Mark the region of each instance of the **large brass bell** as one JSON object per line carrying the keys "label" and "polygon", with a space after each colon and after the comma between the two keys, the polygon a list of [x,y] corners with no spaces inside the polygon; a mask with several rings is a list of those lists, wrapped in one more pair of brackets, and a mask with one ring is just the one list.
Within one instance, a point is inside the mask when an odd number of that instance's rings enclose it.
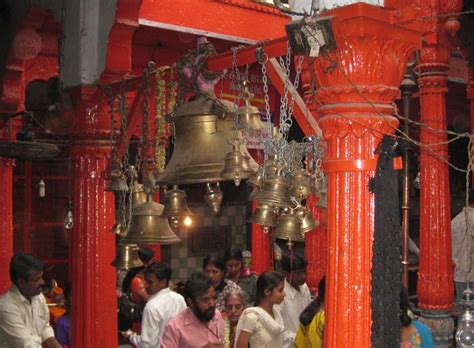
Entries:
{"label": "large brass bell", "polygon": [[239,129],[246,129],[248,128],[256,130],[266,128],[260,117],[260,113],[258,109],[250,104],[250,100],[255,96],[249,90],[249,81],[242,81],[242,96],[244,100],[245,105],[238,108],[237,113],[238,121],[238,125]]}
{"label": "large brass bell", "polygon": [[105,191],[112,192],[121,192],[128,191],[129,188],[127,182],[127,178],[123,172],[121,163],[117,160],[112,159],[110,166],[109,181],[106,186]]}
{"label": "large brass bell", "polygon": [[290,189],[289,187],[289,192],[291,196],[296,197],[300,199],[306,198],[312,191],[311,186],[311,176],[303,169],[302,169],[295,172],[291,178]]}
{"label": "large brass bell", "polygon": [[301,223],[300,227],[301,231],[303,234],[312,230],[318,226],[319,225],[319,221],[317,221],[314,217],[312,213],[308,208],[303,206],[299,206],[294,210],[294,214],[300,218]]}
{"label": "large brass bell", "polygon": [[221,205],[223,198],[223,193],[221,189],[220,188],[220,184],[216,182],[216,187],[213,188],[210,183],[207,183],[206,193],[204,196],[204,200],[212,210],[215,215],[219,214]]}
{"label": "large brass bell", "polygon": [[280,214],[277,219],[277,225],[274,232],[274,238],[286,240],[288,241],[288,246],[291,247],[293,241],[304,242],[304,238],[301,229],[301,222],[299,217],[290,212]]}
{"label": "large brass bell", "polygon": [[258,203],[271,205],[280,208],[287,207],[291,205],[291,199],[290,201],[288,190],[289,186],[288,179],[280,175],[278,175],[272,178],[269,178],[264,181],[264,185],[261,191],[256,193],[254,196],[254,198]]}
{"label": "large brass bell", "polygon": [[135,181],[132,187],[132,207],[134,207],[147,201],[147,196],[145,192],[142,184],[140,184],[136,181]]}
{"label": "large brass bell", "polygon": [[[185,184],[215,182],[222,181],[221,173],[224,168],[226,155],[234,149],[227,141],[235,136],[234,121],[230,111],[234,109],[234,104],[227,101],[217,101],[206,96],[200,95],[195,99],[179,106],[167,122],[174,123],[175,133],[175,139],[173,152],[169,162],[163,172],[157,179],[158,184]],[[250,156],[244,143],[241,131],[237,131],[237,136],[242,142],[239,149],[243,155],[249,157],[249,165],[254,171],[258,166]]]}
{"label": "large brass bell", "polygon": [[267,227],[272,227],[276,226],[276,221],[277,221],[276,217],[275,208],[270,205],[264,204],[258,204],[254,213],[252,217],[251,217],[247,220],[248,222],[257,224],[269,228]]}
{"label": "large brass bell", "polygon": [[242,140],[234,139],[237,141],[228,141],[233,144],[233,150],[226,155],[225,160],[225,165],[223,170],[221,173],[221,177],[226,180],[233,180],[236,186],[239,186],[242,179],[247,179],[254,173],[255,169],[252,168],[250,164],[250,157],[242,153],[239,149]]}
{"label": "large brass bell", "polygon": [[[173,189],[166,191],[163,197],[164,209],[162,216],[170,219],[175,227],[179,225],[181,221],[185,222],[187,220],[192,219],[193,215],[188,206],[186,199],[186,193],[182,190],[179,189],[177,185],[173,185]],[[185,224],[188,225],[188,223]]]}
{"label": "large brass bell", "polygon": [[124,244],[120,243],[117,247],[117,252],[115,260],[110,265],[123,269],[128,269],[135,268],[143,266],[143,264],[139,257],[138,250],[139,252],[139,247],[135,244]]}
{"label": "large brass bell", "polygon": [[147,195],[147,202],[135,206],[132,211],[132,219],[130,224],[130,228],[126,236],[123,240],[123,244],[170,244],[180,242],[180,240],[173,232],[166,217],[161,216],[163,212],[163,205],[153,202],[151,195]]}

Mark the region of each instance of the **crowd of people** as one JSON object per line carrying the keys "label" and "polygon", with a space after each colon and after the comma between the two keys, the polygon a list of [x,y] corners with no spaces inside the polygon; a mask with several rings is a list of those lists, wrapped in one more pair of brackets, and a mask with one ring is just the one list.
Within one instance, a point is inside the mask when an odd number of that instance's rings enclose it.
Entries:
{"label": "crowd of people", "polygon": [[[224,255],[209,255],[203,259],[202,271],[194,273],[181,287],[172,289],[170,282],[173,271],[167,263],[153,260],[153,253],[144,247],[139,254],[145,266],[130,271],[119,278],[124,282],[117,294],[121,298],[130,294],[131,299],[142,306],[140,328],[128,322],[128,327],[120,329],[120,334],[124,341],[136,347],[189,348],[193,347],[274,348],[292,347],[303,348],[323,347],[325,315],[324,301],[325,295],[325,278],[321,280],[313,300],[306,282],[307,260],[298,254],[284,255],[281,264],[282,272],[268,271],[258,275],[244,261],[243,252],[234,248],[227,250]],[[40,347],[57,348],[70,347],[70,330],[69,309],[56,323],[56,335],[50,324],[50,315],[41,289],[44,284],[42,262],[29,254],[19,253],[11,259],[10,274],[13,285],[9,291],[0,297],[0,348]],[[408,299],[406,292],[402,291],[400,301],[401,347],[435,347],[429,327],[408,317]],[[65,296],[68,304],[71,299],[67,290]]]}

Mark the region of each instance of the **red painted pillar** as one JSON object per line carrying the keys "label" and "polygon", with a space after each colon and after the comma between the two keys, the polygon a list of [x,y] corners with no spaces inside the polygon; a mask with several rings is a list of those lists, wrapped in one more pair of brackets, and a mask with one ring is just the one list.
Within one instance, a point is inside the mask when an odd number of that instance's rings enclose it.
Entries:
{"label": "red painted pillar", "polygon": [[328,177],[328,231],[328,263],[326,275],[326,308],[325,347],[371,347],[371,285],[372,247],[374,228],[374,196],[368,190],[368,183],[376,168],[376,157],[374,152],[384,134],[393,134],[398,124],[392,103],[400,94],[398,87],[402,79],[409,54],[421,44],[421,35],[415,25],[410,26],[402,24],[404,19],[413,24],[413,20],[405,15],[363,3],[358,3],[328,11],[322,15],[333,15],[332,24],[337,47],[334,51],[322,55],[315,61],[314,66],[317,87],[316,100],[322,104],[318,111],[321,116],[320,122],[327,148],[323,168]]}
{"label": "red painted pillar", "polygon": [[314,196],[309,196],[307,200],[307,206],[312,212],[314,217],[320,224],[314,229],[305,234],[305,256],[308,261],[307,276],[306,282],[312,291],[315,291],[322,277],[326,274],[327,260],[327,240],[326,236],[327,230],[327,216],[325,208],[318,208],[314,206],[318,199]]}
{"label": "red painted pillar", "polygon": [[4,293],[11,285],[10,281],[9,270],[10,260],[13,254],[13,214],[12,210],[13,198],[13,172],[14,160],[12,159],[0,157],[0,190],[1,194],[0,207],[0,240],[2,241],[0,244],[0,294]]}
{"label": "red painted pillar", "polygon": [[449,58],[449,49],[431,46],[422,48],[420,57],[421,61],[417,68],[419,73],[418,79],[421,109],[421,123],[425,125],[420,127],[420,140],[423,145],[442,143],[434,146],[420,146],[420,254],[417,293],[419,302],[418,307],[422,309],[424,321],[430,326],[439,345],[448,347],[452,341],[452,335],[454,328],[454,324],[450,314],[454,296],[453,269],[451,250],[449,169],[447,164],[448,156],[447,134],[443,132],[447,130],[445,95],[447,91],[447,73]]}
{"label": "red painted pillar", "polygon": [[[14,253],[13,234],[13,168],[15,164],[14,159],[0,157],[0,238],[0,294],[4,293],[11,285],[9,271],[10,260]],[[5,123],[1,124],[0,139],[3,141],[14,141],[19,125],[17,121],[12,121],[13,124]]]}
{"label": "red painted pillar", "polygon": [[74,205],[75,225],[72,232],[71,245],[72,293],[73,297],[72,310],[72,346],[79,348],[101,347],[114,348],[118,346],[117,338],[116,269],[110,265],[115,256],[115,235],[109,231],[114,222],[114,200],[113,193],[105,191],[106,177],[111,150],[109,139],[110,129],[110,120],[106,102],[95,97],[95,90],[82,87],[81,94],[76,105],[75,126],[76,131],[72,145],[72,158],[74,165]]}
{"label": "red painted pillar", "polygon": [[[262,225],[255,224],[251,224],[252,227],[251,236],[252,268],[259,274],[269,270],[273,269],[273,248],[271,234],[270,232],[265,233]],[[258,164],[262,164],[264,160],[263,152],[260,150],[256,150],[250,149],[249,152]],[[252,202],[252,215],[256,209],[256,203]]]}

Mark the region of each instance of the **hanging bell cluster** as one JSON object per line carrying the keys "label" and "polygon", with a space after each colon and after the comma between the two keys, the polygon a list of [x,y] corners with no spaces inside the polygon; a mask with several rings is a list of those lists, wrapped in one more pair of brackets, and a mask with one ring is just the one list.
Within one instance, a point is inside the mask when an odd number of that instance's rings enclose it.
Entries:
{"label": "hanging bell cluster", "polygon": [[248,221],[263,226],[265,232],[274,227],[273,236],[278,239],[286,240],[289,248],[291,248],[294,242],[303,242],[305,233],[310,231],[317,227],[319,223],[314,217],[310,209],[304,205],[305,199],[311,194],[317,194],[320,198],[318,203],[322,202],[325,198],[322,183],[325,180],[317,179],[308,173],[306,169],[302,168],[292,171],[285,171],[284,165],[280,165],[277,155],[270,155],[267,159],[247,182],[254,190],[251,195],[251,199],[257,202],[255,213]]}

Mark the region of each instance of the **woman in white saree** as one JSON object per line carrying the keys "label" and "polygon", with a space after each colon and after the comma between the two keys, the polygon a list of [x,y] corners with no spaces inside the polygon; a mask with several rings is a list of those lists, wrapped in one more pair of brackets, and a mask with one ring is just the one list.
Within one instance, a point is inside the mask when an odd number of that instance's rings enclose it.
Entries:
{"label": "woman in white saree", "polygon": [[272,271],[267,271],[260,275],[257,280],[256,301],[256,306],[245,309],[240,318],[237,327],[235,348],[252,348],[256,347],[261,348],[281,348],[287,345],[286,341],[290,339],[283,325],[283,321],[277,305],[281,303],[285,297],[284,286],[284,278],[280,273]]}

